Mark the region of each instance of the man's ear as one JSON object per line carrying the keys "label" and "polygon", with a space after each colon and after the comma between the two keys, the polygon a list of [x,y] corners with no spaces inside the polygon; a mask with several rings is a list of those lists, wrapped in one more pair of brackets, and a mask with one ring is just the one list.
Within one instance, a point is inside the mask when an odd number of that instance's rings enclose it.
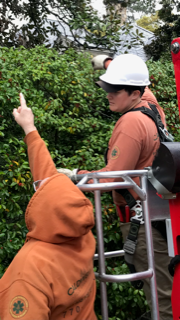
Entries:
{"label": "man's ear", "polygon": [[135,101],[136,99],[141,97],[141,93],[140,90],[136,90],[132,92],[133,98]]}

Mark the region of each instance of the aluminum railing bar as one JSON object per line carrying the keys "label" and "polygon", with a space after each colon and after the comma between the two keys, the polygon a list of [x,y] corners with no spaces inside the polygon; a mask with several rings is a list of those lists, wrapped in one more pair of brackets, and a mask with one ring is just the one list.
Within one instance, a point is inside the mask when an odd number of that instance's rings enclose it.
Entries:
{"label": "aluminum railing bar", "polygon": [[[105,272],[105,266],[104,249],[103,230],[102,216],[101,209],[101,201],[100,196],[101,194],[99,190],[95,190],[94,194],[95,202],[96,222],[97,239],[97,243],[99,259],[99,271],[100,275],[104,274]],[[101,305],[102,319],[104,320],[108,320],[108,315],[107,296],[107,292],[106,283],[104,282],[100,282]],[[94,179],[94,183],[97,184],[97,179]]]}
{"label": "aluminum railing bar", "polygon": [[[89,191],[102,190],[107,191],[117,189],[124,189],[131,188],[137,193],[141,200],[145,200],[146,196],[146,195],[143,190],[136,185],[135,184],[133,180],[133,182],[129,182],[125,181],[123,182],[110,182],[104,183],[90,184],[82,185],[81,183],[81,190],[84,191]],[[79,184],[78,185],[79,187]]]}
{"label": "aluminum railing bar", "polygon": [[[89,191],[90,185],[91,187],[91,191],[98,190],[103,190],[105,191],[122,188],[132,188],[138,195],[141,199],[141,200],[145,200],[146,196],[146,195],[142,189],[129,177],[126,175],[121,176],[121,178],[125,181],[121,182],[110,182],[97,184],[98,185],[92,184],[84,185],[87,181],[88,181],[89,177],[89,174],[86,174],[78,184],[78,186],[80,186],[85,185],[83,187],[82,191]],[[129,185],[127,184],[130,183]],[[120,176],[118,177],[120,178]]]}
{"label": "aluminum railing bar", "polygon": [[141,199],[141,200],[145,200],[146,198],[146,193],[133,181],[130,177],[126,176],[125,179],[133,184],[133,188],[132,186],[133,189]]}
{"label": "aluminum railing bar", "polygon": [[79,181],[77,185],[78,187],[86,183],[88,180],[89,179],[87,175],[83,175],[85,176],[82,178],[83,179]]}
{"label": "aluminum railing bar", "polygon": [[92,172],[84,174],[78,174],[77,176],[77,180],[81,180],[83,177],[87,175],[89,180],[90,179],[97,178],[97,179],[110,178],[115,178],[119,177],[128,176],[126,175],[133,177],[140,177],[148,174],[148,170],[131,170],[127,171],[127,170],[125,171],[117,171],[99,172]]}
{"label": "aluminum railing bar", "polygon": [[[96,278],[102,282],[118,282],[116,283],[123,282],[134,281],[142,279],[151,278],[153,277],[153,269],[148,269],[148,270],[141,272],[136,273],[134,274],[116,275],[110,275],[104,274],[100,275],[100,274],[95,272],[95,274]],[[154,319],[153,317],[153,320],[158,320],[159,318]]]}
{"label": "aluminum railing bar", "polygon": [[150,279],[151,295],[151,306],[152,304],[151,312],[151,316],[152,320],[159,320],[159,311],[158,300],[157,289],[155,272],[154,259],[154,255],[153,242],[151,224],[149,212],[148,202],[147,183],[147,176],[143,176],[141,179],[141,186],[144,191],[145,189],[146,195],[147,193],[146,200],[142,201],[142,205],[144,214],[144,218],[145,224],[144,223],[145,228],[146,242],[147,251],[148,267],[153,270],[153,275]]}
{"label": "aluminum railing bar", "polygon": [[[119,256],[124,256],[124,252],[125,254],[124,250],[119,250],[115,251],[109,252],[104,253],[104,255],[105,259]],[[98,260],[98,254],[95,254],[94,256],[94,260]]]}
{"label": "aluminum railing bar", "polygon": [[81,190],[84,191],[88,191],[103,190],[107,191],[115,189],[120,189],[131,188],[133,187],[132,183],[122,182],[113,182],[111,183],[97,183],[89,184],[81,186]]}

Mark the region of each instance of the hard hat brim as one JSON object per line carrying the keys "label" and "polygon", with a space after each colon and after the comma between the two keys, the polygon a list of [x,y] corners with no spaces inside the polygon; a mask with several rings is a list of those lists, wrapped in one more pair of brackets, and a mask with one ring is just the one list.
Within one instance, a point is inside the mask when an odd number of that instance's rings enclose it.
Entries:
{"label": "hard hat brim", "polygon": [[102,89],[108,93],[110,93],[114,92],[114,93],[122,89],[122,86],[118,85],[112,85],[108,83],[101,80],[99,81],[97,81],[96,84],[97,86],[102,88]]}

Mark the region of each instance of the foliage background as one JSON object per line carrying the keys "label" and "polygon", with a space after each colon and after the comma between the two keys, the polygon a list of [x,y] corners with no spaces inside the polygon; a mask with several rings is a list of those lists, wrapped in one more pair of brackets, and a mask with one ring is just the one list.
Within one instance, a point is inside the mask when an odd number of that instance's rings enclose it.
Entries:
{"label": "foliage background", "polygon": [[[115,9],[114,3],[109,9],[108,13],[103,16],[99,16],[97,12],[91,5],[91,0],[23,0],[19,1],[15,0],[4,0],[0,2],[0,46],[5,47],[18,47],[22,45],[26,48],[32,48],[38,45],[44,44],[47,46],[55,48],[62,53],[70,47],[79,50],[107,50],[113,55],[119,46],[128,48],[142,42],[142,36],[137,33],[131,34],[131,39],[123,40],[125,35],[130,32],[132,26],[130,21],[126,21],[121,25],[121,15]],[[138,0],[147,4],[156,0]]]}
{"label": "foliage background", "polygon": [[138,25],[144,28],[145,29],[150,31],[153,32],[158,28],[161,22],[158,15],[158,11],[155,12],[155,13],[149,16],[145,16],[145,15],[140,18],[141,19],[136,20],[137,25]]}
{"label": "foliage background", "polygon": [[159,23],[159,28],[158,28],[154,31],[155,35],[153,41],[149,44],[145,46],[145,49],[147,53],[153,60],[157,61],[161,58],[163,57],[167,62],[167,60],[171,61],[171,57],[170,48],[172,40],[178,37],[179,37],[180,23],[180,4],[179,0],[161,0],[160,3],[162,6],[160,10],[158,11]]}
{"label": "foliage background", "polygon": [[[36,46],[36,48],[28,50],[21,47],[17,49],[3,47],[0,51],[0,193],[0,275],[1,277],[9,264],[24,242],[26,231],[24,220],[24,213],[28,202],[33,193],[31,176],[28,164],[26,146],[23,140],[24,135],[22,130],[15,122],[12,116],[13,108],[19,105],[18,92],[23,92],[27,101],[27,105],[32,108],[35,118],[35,124],[40,134],[45,141],[57,167],[63,167],[71,169],[82,168],[90,170],[103,168],[104,164],[103,154],[106,148],[114,126],[120,115],[113,113],[109,110],[105,93],[94,84],[101,72],[94,72],[91,66],[89,54],[83,53],[78,53],[71,49],[61,56],[54,49],[48,49],[43,46]],[[178,141],[180,136],[176,90],[172,63],[162,61],[155,62],[149,61],[148,65],[150,72],[152,84],[152,90],[166,112],[168,128]],[[109,316],[113,319],[135,319],[148,309],[143,290],[135,290],[130,283],[115,284],[108,284],[108,298]],[[109,194],[102,194],[102,211],[104,230],[105,251],[122,249],[122,238],[119,229],[119,224],[111,198]],[[115,274],[128,272],[127,267],[122,258],[106,260],[107,273]],[[97,292],[96,309],[99,319],[101,319],[99,289]],[[93,203],[92,194],[86,194],[90,198]],[[97,263],[94,268],[98,268]]]}

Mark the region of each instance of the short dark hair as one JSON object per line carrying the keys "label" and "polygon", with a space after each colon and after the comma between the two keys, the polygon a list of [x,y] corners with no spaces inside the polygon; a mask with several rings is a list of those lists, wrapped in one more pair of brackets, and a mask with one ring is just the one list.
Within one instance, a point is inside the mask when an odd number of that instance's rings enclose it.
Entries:
{"label": "short dark hair", "polygon": [[129,95],[131,95],[133,91],[138,90],[140,91],[140,96],[142,96],[144,92],[146,86],[138,86],[124,85],[118,85],[110,84],[104,81],[100,80],[101,81],[96,82],[96,84],[99,88],[100,87],[108,93],[117,92],[124,89]]}
{"label": "short dark hair", "polygon": [[128,86],[124,85],[126,86],[122,86],[122,90],[123,89],[130,95],[131,95],[133,91],[139,90],[140,92],[140,98],[142,96],[145,90],[145,87],[147,86],[132,86],[126,85]]}

